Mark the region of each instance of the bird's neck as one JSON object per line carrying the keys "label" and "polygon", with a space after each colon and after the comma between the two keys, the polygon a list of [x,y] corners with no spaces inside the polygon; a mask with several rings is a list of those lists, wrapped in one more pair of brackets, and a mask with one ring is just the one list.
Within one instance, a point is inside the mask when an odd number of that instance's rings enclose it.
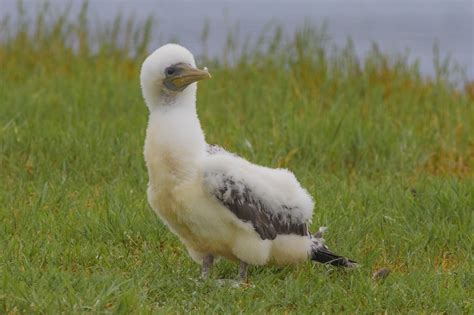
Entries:
{"label": "bird's neck", "polygon": [[188,176],[192,174],[205,153],[206,145],[204,134],[197,116],[195,104],[195,95],[190,97],[184,97],[172,103],[162,106],[158,106],[153,109],[150,114],[145,147],[145,156],[148,167],[155,169],[155,172],[159,168],[161,173],[173,173],[173,176]]}

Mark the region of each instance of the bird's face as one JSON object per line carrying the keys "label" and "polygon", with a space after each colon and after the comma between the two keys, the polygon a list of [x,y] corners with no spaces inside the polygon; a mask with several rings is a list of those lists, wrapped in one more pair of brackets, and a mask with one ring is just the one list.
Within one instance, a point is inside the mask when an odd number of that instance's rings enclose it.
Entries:
{"label": "bird's face", "polygon": [[207,79],[211,77],[207,69],[201,70],[194,67],[188,63],[184,63],[180,62],[169,66],[164,69],[164,73],[163,86],[170,91],[181,92],[190,84],[203,79]]}
{"label": "bird's face", "polygon": [[200,80],[211,78],[210,73],[205,69],[203,70],[196,68],[193,55],[184,47],[174,44],[168,44],[159,48],[146,58],[142,66],[141,73],[141,81],[142,91],[148,106],[153,106],[157,104],[162,103],[166,100],[174,99],[186,90],[192,84]]}

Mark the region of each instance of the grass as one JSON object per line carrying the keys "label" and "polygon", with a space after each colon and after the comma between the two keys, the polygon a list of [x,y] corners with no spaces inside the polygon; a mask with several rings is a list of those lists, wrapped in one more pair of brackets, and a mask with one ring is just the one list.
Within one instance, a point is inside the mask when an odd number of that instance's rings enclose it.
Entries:
{"label": "grass", "polygon": [[[451,80],[447,63],[437,62],[438,75],[433,79],[421,76],[416,64],[409,64],[406,57],[388,58],[375,47],[365,59],[356,58],[351,44],[331,53],[321,31],[306,27],[292,37],[284,39],[278,29],[259,47],[229,44],[236,56],[232,64],[201,57],[199,64],[209,66],[214,78],[200,85],[198,94],[199,114],[209,142],[218,143],[261,165],[291,168],[316,201],[312,230],[328,224],[328,243],[336,251],[358,260],[364,267],[349,273],[309,263],[294,267],[253,267],[249,278],[254,287],[233,288],[216,286],[214,281],[196,282],[200,267],[192,262],[177,239],[168,231],[148,207],[145,194],[147,179],[142,153],[147,114],[139,89],[138,72],[146,52],[151,24],[141,25],[119,21],[122,34],[131,34],[124,43],[107,36],[107,29],[93,35],[87,28],[84,13],[75,22],[65,22],[64,15],[49,22],[19,20],[16,33],[6,17],[1,24],[4,36],[0,51],[0,313],[188,313],[451,313],[473,313],[472,239],[474,200],[474,101],[471,82],[463,90]],[[214,272],[213,278],[235,278],[237,265],[222,260]],[[372,281],[371,274],[383,266],[393,270],[385,280]],[[75,50],[70,48],[72,42],[79,43]],[[92,43],[102,43],[92,50]]]}

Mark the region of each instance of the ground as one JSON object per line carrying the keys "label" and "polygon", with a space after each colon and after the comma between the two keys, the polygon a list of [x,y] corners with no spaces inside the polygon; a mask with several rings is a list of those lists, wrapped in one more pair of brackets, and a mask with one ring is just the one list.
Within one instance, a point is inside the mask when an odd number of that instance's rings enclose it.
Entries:
{"label": "ground", "polygon": [[[214,78],[199,85],[198,109],[207,139],[262,165],[291,168],[316,201],[312,231],[323,225],[330,227],[325,237],[333,250],[361,262],[361,269],[345,271],[308,262],[297,267],[251,267],[248,285],[237,288],[219,285],[212,279],[237,277],[238,265],[220,260],[210,280],[198,282],[199,268],[188,256],[184,248],[151,211],[146,200],[147,177],[142,151],[148,113],[140,94],[138,74],[147,46],[131,54],[110,44],[94,55],[83,42],[75,53],[64,45],[67,34],[54,30],[49,34],[39,34],[34,42],[21,33],[0,45],[0,310],[7,313],[134,312],[234,312],[319,313],[424,312],[473,313],[472,241],[474,198],[474,98],[468,84],[453,83],[443,71],[433,79],[423,78],[415,65],[409,65],[406,59],[389,60],[375,48],[366,60],[356,60],[350,45],[330,57],[317,40],[301,40],[312,33],[297,34],[289,43],[271,41],[265,53],[252,52],[231,66],[200,58],[197,63],[208,66]],[[392,271],[387,278],[373,281],[371,273],[385,266]]]}

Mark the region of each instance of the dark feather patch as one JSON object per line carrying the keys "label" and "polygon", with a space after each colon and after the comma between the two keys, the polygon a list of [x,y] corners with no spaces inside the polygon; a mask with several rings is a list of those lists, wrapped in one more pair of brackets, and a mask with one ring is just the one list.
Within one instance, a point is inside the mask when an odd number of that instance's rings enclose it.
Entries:
{"label": "dark feather patch", "polygon": [[225,149],[217,145],[213,144],[207,144],[206,150],[208,154],[212,155],[215,154],[220,153],[224,153],[224,152],[228,153]]}
{"label": "dark feather patch", "polygon": [[[271,209],[266,209],[262,201],[256,198],[249,187],[241,183],[236,184],[234,180],[230,178],[224,178],[223,183],[218,192],[214,192],[215,197],[241,220],[245,222],[250,222],[256,231],[263,240],[268,239],[272,240],[282,234],[286,235],[291,234],[305,236],[309,235],[306,224],[304,223],[292,223],[289,217],[284,218],[282,214],[276,214],[272,213]],[[281,206],[291,212],[293,208],[289,206]]]}

